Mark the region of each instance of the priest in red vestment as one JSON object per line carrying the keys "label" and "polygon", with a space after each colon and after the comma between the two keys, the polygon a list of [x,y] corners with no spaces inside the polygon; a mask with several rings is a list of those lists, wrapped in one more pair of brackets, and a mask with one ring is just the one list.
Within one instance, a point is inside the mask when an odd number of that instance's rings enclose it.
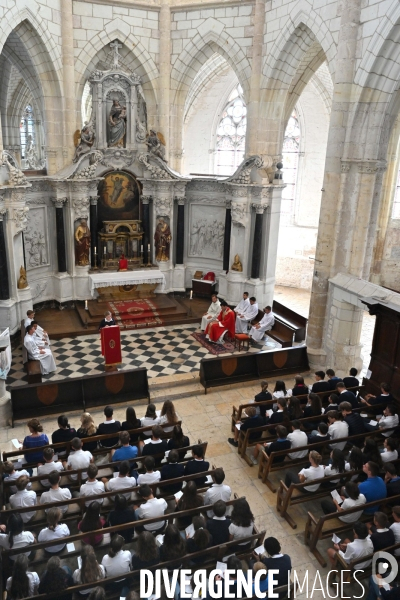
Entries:
{"label": "priest in red vestment", "polygon": [[216,319],[213,319],[207,326],[205,331],[206,337],[209,341],[221,344],[223,344],[224,337],[228,331],[229,333],[228,338],[234,339],[235,333],[235,313],[229,307],[225,300],[221,300],[220,303],[221,307],[221,311]]}
{"label": "priest in red vestment", "polygon": [[120,257],[119,263],[119,267],[118,271],[127,271],[128,269],[128,262],[123,253],[122,253]]}

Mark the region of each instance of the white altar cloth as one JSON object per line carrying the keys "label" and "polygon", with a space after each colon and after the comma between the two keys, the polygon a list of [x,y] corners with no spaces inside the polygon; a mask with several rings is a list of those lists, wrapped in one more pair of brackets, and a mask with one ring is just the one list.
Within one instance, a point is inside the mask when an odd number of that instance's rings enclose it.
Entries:
{"label": "white altar cloth", "polygon": [[165,285],[165,275],[159,270],[148,269],[148,270],[127,271],[117,272],[98,273],[89,275],[92,296],[94,296],[95,290],[97,288],[116,286],[144,284],[153,284],[155,283]]}

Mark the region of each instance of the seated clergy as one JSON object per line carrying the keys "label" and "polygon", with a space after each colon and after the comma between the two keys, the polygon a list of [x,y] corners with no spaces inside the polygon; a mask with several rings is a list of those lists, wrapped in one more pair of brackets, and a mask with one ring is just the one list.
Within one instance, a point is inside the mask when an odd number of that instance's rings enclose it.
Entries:
{"label": "seated clergy", "polygon": [[257,342],[262,341],[266,332],[272,329],[275,321],[270,305],[264,308],[264,315],[260,322],[253,326],[250,331],[249,334],[252,339]]}
{"label": "seated clergy", "polygon": [[220,302],[216,294],[213,294],[211,297],[212,302],[206,313],[202,316],[201,327],[202,332],[206,328],[208,323],[213,319],[216,319],[220,312],[221,308]]}
{"label": "seated clergy", "polygon": [[249,296],[248,292],[244,292],[243,294],[243,298],[238,304],[233,311],[237,314],[243,314],[245,311],[250,305]]}
{"label": "seated clergy", "polygon": [[[35,318],[35,312],[32,310],[28,310],[27,313],[27,317],[24,322],[25,331],[29,325],[31,325]],[[49,338],[48,334],[41,326],[36,323],[37,326],[36,331],[39,336],[46,338],[46,339],[49,344]]]}
{"label": "seated clergy", "polygon": [[207,326],[205,331],[206,337],[209,341],[220,344],[223,344],[225,335],[228,333],[227,338],[233,339],[235,334],[235,313],[229,307],[226,301],[222,300],[220,301],[221,307],[221,311],[215,322],[213,319]]}
{"label": "seated clergy", "polygon": [[236,320],[236,333],[247,333],[248,324],[258,315],[258,305],[255,297],[250,297],[250,305],[241,313],[237,313]]}
{"label": "seated clergy", "polygon": [[39,347],[36,340],[34,336],[35,330],[34,326],[32,324],[27,327],[27,331],[24,340],[24,345],[27,350],[29,360],[39,360],[42,374],[48,374],[56,370],[56,366],[51,350],[48,348]]}

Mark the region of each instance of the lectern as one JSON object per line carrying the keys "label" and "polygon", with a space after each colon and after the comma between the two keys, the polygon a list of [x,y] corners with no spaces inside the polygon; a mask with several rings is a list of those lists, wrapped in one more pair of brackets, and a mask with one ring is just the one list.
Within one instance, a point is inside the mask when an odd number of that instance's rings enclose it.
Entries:
{"label": "lectern", "polygon": [[100,330],[101,338],[101,350],[105,360],[105,369],[108,371],[117,371],[116,366],[122,362],[121,344],[120,337],[120,330],[118,325],[104,327]]}

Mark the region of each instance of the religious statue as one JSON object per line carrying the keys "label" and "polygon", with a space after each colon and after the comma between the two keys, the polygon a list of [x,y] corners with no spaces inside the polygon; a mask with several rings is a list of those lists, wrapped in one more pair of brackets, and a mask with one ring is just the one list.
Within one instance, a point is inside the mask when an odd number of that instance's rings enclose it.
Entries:
{"label": "religious statue", "polygon": [[25,150],[25,159],[27,168],[33,170],[37,170],[41,168],[34,144],[32,135],[29,133]]}
{"label": "religious statue", "polygon": [[126,131],[126,118],[127,120],[126,108],[125,106],[121,106],[118,100],[114,99],[113,104],[110,111],[108,121],[108,126],[109,136],[108,147],[123,147],[124,143],[124,138]]}
{"label": "religious statue", "polygon": [[161,159],[165,162],[167,162],[165,159],[165,140],[163,136],[160,132],[156,132],[155,130],[151,130],[147,138],[146,142],[148,149],[149,153],[153,154]]}
{"label": "religious statue", "polygon": [[28,286],[27,276],[25,268],[22,265],[20,268],[20,276],[18,279],[17,284],[17,288],[20,289],[26,289]]}
{"label": "religious statue", "polygon": [[73,161],[75,164],[81,156],[90,152],[94,142],[95,135],[93,127],[91,123],[85,123],[80,134],[80,138],[74,154]]}
{"label": "religious statue", "polygon": [[231,270],[241,272],[243,271],[242,263],[241,262],[238,254],[236,254],[234,258],[234,261],[231,267]]}
{"label": "religious statue", "polygon": [[170,257],[170,253],[171,233],[170,228],[168,224],[163,218],[159,218],[154,237],[156,252],[156,260],[160,262],[163,261],[168,261]]}
{"label": "religious statue", "polygon": [[89,262],[90,245],[91,237],[90,231],[86,219],[81,219],[79,224],[75,232],[75,264],[78,266],[87,266]]}
{"label": "religious statue", "polygon": [[143,91],[142,86],[139,84],[137,87],[137,93],[138,103],[136,123],[136,142],[145,142],[147,135],[147,109]]}

